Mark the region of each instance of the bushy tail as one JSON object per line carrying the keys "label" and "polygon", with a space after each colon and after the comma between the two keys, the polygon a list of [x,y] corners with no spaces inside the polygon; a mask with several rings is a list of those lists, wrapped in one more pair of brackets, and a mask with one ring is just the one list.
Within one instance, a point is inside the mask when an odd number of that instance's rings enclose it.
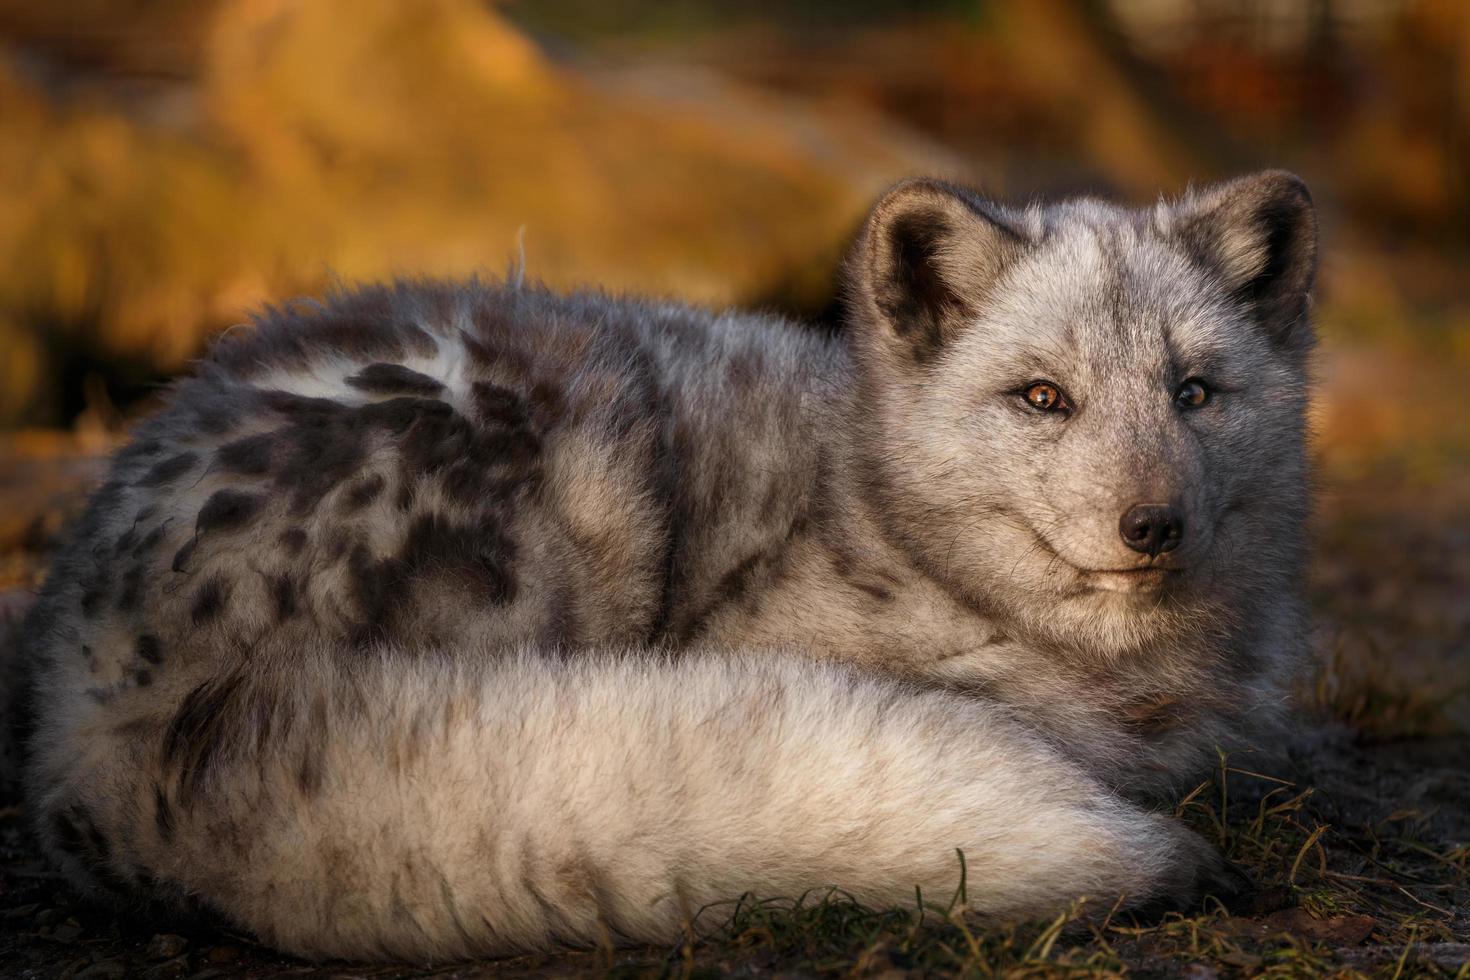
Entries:
{"label": "bushy tail", "polygon": [[42,837],[70,871],[101,888],[197,901],[281,949],[312,957],[452,959],[565,942],[668,941],[719,923],[704,907],[746,893],[772,898],[835,884],[870,905],[910,904],[917,886],[936,899],[953,895],[958,879],[957,847],[967,856],[969,905],[995,915],[1039,914],[1084,894],[1108,906],[1119,893],[1137,902],[1187,893],[1214,862],[1204,843],[1169,821],[1121,801],[992,705],[782,656],[663,658],[651,654],[489,657],[476,667],[386,653],[366,659],[336,651],[302,667],[249,670],[180,690],[166,715],[156,715],[158,700],[43,720],[30,773]]}

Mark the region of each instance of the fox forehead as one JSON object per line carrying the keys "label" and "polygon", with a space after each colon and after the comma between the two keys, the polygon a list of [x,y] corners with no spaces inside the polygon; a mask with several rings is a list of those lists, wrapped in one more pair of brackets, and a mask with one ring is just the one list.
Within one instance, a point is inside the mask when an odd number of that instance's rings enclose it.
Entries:
{"label": "fox forehead", "polygon": [[1225,383],[1242,383],[1273,355],[1269,341],[1252,326],[1245,311],[1206,273],[1159,234],[1142,214],[1098,206],[1080,214],[1069,210],[1047,222],[1039,241],[1004,272],[972,325],[951,352],[955,366],[994,377],[1065,373],[1076,383],[1092,385],[1136,379],[1141,381],[1208,373]]}

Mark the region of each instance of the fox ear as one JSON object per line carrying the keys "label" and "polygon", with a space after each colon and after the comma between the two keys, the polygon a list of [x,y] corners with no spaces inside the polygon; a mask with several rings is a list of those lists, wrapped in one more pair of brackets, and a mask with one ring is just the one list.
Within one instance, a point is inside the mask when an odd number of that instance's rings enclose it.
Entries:
{"label": "fox ear", "polygon": [[1003,269],[1023,247],[1024,237],[1006,224],[999,212],[964,189],[938,181],[921,179],[902,183],[882,197],[871,212],[849,260],[848,274],[855,314],[868,326],[873,342],[920,363],[936,355],[975,314]]}
{"label": "fox ear", "polygon": [[1215,276],[1238,301],[1249,307],[1254,317],[1277,343],[1291,350],[1305,350],[1312,340],[1306,302],[1315,277],[1317,250],[1317,225],[1314,207],[1308,189],[1299,177],[1286,171],[1274,170],[1246,176],[1209,188],[1177,205],[1169,219],[1171,230],[1190,257]]}

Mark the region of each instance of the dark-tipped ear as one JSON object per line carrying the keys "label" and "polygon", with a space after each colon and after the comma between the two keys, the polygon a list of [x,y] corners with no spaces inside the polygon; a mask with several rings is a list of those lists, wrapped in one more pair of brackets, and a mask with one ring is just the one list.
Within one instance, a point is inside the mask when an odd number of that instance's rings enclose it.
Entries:
{"label": "dark-tipped ear", "polygon": [[1287,348],[1301,350],[1311,345],[1312,337],[1307,311],[1308,295],[1315,277],[1317,254],[1317,222],[1310,194],[1299,176],[1275,169],[1243,177],[1206,189],[1176,205],[1170,219],[1172,231],[1190,256],[1215,277],[1243,304],[1274,340]]}
{"label": "dark-tipped ear", "polygon": [[1023,247],[1023,235],[1006,224],[999,212],[966,190],[939,181],[920,179],[898,185],[877,202],[851,255],[848,268],[849,283],[859,320],[865,321],[876,342],[902,356],[923,362],[938,353],[967,321],[972,319],[1003,269]]}

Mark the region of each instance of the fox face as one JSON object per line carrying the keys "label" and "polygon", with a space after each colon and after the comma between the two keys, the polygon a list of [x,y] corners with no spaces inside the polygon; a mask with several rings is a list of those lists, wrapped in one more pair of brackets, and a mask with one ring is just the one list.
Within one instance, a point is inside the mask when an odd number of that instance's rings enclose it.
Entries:
{"label": "fox face", "polygon": [[900,185],[877,206],[854,253],[852,275],[861,404],[868,416],[864,476],[881,497],[889,531],[926,570],[968,601],[1062,645],[1106,657],[1203,629],[1242,627],[1255,599],[1289,586],[1300,568],[1305,476],[1303,440],[1311,330],[1306,313],[1317,248],[1314,215],[1307,189],[1292,175],[1267,171],[1139,212],[1089,200],[1018,211],[993,206],[958,188],[929,181]]}

